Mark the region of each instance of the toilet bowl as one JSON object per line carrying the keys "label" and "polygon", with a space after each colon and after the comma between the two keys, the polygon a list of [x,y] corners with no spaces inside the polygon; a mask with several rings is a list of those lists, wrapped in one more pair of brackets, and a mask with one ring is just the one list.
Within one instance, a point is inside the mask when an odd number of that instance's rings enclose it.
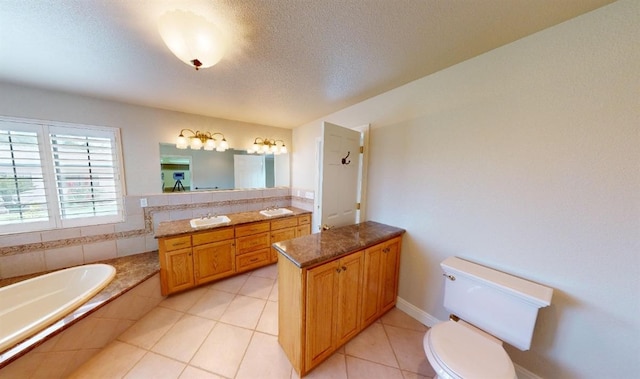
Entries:
{"label": "toilet bowl", "polygon": [[514,366],[499,340],[486,335],[482,332],[469,325],[465,325],[461,322],[449,321],[434,325],[425,335],[423,340],[424,350],[431,365],[440,379],[470,379],[474,378],[483,379],[487,378],[496,379],[512,379],[517,378]]}
{"label": "toilet bowl", "polygon": [[451,320],[434,325],[424,336],[423,345],[427,359],[441,379],[517,379],[514,366],[503,346],[503,341],[525,352],[530,348],[533,332],[539,309],[550,305],[553,290],[548,287],[455,257],[449,257],[441,263],[445,279],[444,308],[452,313]]}

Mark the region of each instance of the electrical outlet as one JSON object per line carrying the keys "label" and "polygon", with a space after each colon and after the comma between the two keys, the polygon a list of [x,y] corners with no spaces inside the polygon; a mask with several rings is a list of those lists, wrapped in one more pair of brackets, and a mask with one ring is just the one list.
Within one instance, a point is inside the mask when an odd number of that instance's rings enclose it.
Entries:
{"label": "electrical outlet", "polygon": [[140,201],[140,206],[143,207],[147,207],[148,205],[147,198],[141,198]]}
{"label": "electrical outlet", "polygon": [[306,192],[305,195],[306,198],[309,199],[314,199],[314,193],[312,192]]}

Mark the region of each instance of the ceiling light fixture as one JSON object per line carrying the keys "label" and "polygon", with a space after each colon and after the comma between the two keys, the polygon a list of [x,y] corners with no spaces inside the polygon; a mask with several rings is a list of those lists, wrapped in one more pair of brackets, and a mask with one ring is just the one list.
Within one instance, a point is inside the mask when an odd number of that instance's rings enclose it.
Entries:
{"label": "ceiling light fixture", "polygon": [[[255,138],[253,145],[246,152],[250,154],[252,153],[269,154],[285,154],[288,152],[286,147],[284,141],[264,138]],[[280,143],[280,145],[277,144]]]}
{"label": "ceiling light fixture", "polygon": [[212,23],[203,17],[190,12],[175,10],[166,13],[159,18],[158,23],[159,32],[164,42],[174,55],[187,64],[193,66],[196,70],[213,66],[220,61],[224,54],[226,46],[224,36],[220,30]]}
{"label": "ceiling light fixture", "polygon": [[[188,147],[194,150],[198,150],[203,147],[204,150],[211,151],[215,150],[221,153],[230,147],[223,134],[218,132],[214,133],[206,132],[194,131],[190,129],[182,129],[176,141],[176,148],[181,149],[187,149]],[[220,143],[213,137],[217,135],[223,136]],[[193,135],[186,137],[182,134],[186,131],[191,133]]]}

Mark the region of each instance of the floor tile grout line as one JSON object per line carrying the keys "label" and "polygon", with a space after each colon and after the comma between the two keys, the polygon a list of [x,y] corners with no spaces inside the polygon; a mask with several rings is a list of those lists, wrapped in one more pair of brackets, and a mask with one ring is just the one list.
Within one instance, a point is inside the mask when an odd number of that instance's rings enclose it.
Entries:
{"label": "floor tile grout line", "polygon": [[253,329],[251,336],[240,361],[232,378],[236,378],[245,359],[250,346],[252,341],[253,341],[256,331],[254,330]]}
{"label": "floor tile grout line", "polygon": [[[396,367],[369,359],[368,359],[350,354],[345,353],[341,355],[344,355],[345,357],[349,357],[376,364],[379,365],[395,369],[402,371],[402,370],[399,365]],[[394,353],[394,359],[395,357],[395,351]],[[408,371],[410,370],[405,370]]]}

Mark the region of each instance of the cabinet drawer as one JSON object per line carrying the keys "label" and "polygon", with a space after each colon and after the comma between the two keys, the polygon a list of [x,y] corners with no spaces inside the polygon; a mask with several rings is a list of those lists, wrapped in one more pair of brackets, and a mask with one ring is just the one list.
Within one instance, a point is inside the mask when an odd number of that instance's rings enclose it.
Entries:
{"label": "cabinet drawer", "polygon": [[240,237],[236,239],[236,251],[238,255],[244,254],[250,252],[270,247],[270,234],[267,230],[266,232],[258,234],[248,236]]}
{"label": "cabinet drawer", "polygon": [[274,243],[287,240],[292,239],[296,237],[296,228],[298,227],[293,227],[279,230],[275,230],[271,232],[271,243]]}
{"label": "cabinet drawer", "polygon": [[170,251],[191,247],[191,236],[182,236],[184,237],[169,238],[164,240],[164,244],[166,251]]}
{"label": "cabinet drawer", "polygon": [[311,215],[307,214],[298,217],[298,224],[301,225],[306,224],[310,224],[311,220]]}
{"label": "cabinet drawer", "polygon": [[193,246],[226,240],[234,238],[234,227],[225,227],[227,228],[218,229],[201,233],[193,234]]}
{"label": "cabinet drawer", "polygon": [[270,222],[261,222],[259,223],[255,223],[247,225],[239,226],[236,227],[235,230],[236,237],[240,237],[259,233],[264,232],[268,232],[270,229]]}
{"label": "cabinet drawer", "polygon": [[236,257],[236,271],[240,272],[263,266],[270,262],[270,249],[264,249],[250,253],[241,255]]}
{"label": "cabinet drawer", "polygon": [[290,218],[287,218],[271,221],[271,230],[284,229],[282,228],[294,227],[298,225],[298,221],[297,218],[293,217],[288,217]]}

